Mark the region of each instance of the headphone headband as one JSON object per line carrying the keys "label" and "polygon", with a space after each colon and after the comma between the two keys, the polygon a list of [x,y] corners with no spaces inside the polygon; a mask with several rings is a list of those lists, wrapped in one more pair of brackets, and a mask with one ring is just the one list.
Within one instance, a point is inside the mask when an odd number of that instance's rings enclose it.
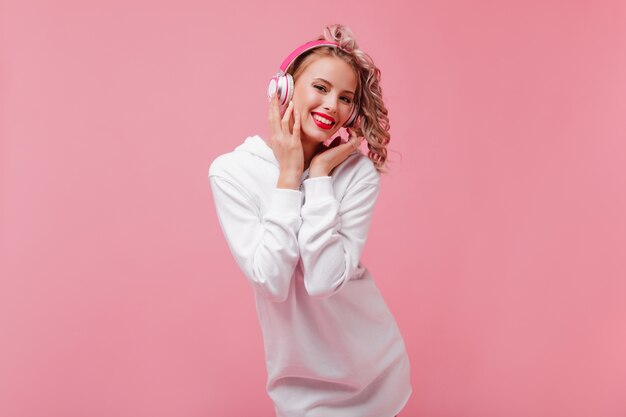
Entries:
{"label": "headphone headband", "polygon": [[328,46],[338,48],[339,44],[331,41],[321,40],[317,40],[308,42],[294,50],[281,64],[280,69],[284,75],[287,71],[287,70],[291,65],[296,58],[305,52],[311,49],[321,46]]}

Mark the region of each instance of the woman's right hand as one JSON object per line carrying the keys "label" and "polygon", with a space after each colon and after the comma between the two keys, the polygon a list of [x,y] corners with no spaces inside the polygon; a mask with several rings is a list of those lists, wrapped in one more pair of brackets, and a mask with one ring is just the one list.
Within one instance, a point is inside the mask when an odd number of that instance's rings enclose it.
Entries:
{"label": "woman's right hand", "polygon": [[[275,93],[270,101],[269,114],[270,135],[269,144],[280,166],[280,175],[279,184],[282,180],[284,188],[293,188],[298,189],[301,176],[304,170],[304,155],[300,135],[300,119],[299,112],[294,109],[293,102],[290,102],[284,114],[281,118],[277,95]],[[290,130],[291,118],[292,114],[295,120],[292,133]]]}

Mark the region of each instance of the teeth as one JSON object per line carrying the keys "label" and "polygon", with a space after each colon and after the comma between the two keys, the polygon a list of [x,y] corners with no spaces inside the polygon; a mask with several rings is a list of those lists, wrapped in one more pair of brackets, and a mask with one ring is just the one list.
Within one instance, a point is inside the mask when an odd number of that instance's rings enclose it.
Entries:
{"label": "teeth", "polygon": [[332,125],[334,123],[329,120],[322,117],[316,114],[313,114],[313,118],[323,123],[328,125]]}

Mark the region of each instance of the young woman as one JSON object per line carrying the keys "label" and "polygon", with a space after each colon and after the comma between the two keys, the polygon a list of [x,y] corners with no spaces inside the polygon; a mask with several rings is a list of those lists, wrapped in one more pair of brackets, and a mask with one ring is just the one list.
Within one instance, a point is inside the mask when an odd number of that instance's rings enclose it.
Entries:
{"label": "young woman", "polygon": [[[393,417],[404,407],[412,392],[409,359],[397,325],[367,269],[360,261],[370,224],[387,153],[386,146],[390,139],[387,111],[382,99],[379,70],[368,55],[359,48],[349,29],[340,25],[326,27],[323,36],[296,49],[283,63],[281,71],[270,83],[269,123],[271,132],[267,141],[256,135],[249,137],[233,151],[215,158],[208,171],[219,221],[232,254],[253,287],[260,326],[263,334],[268,380],[266,388],[278,417]],[[343,127],[348,129],[349,139],[342,144],[339,136],[328,145],[324,144]],[[367,142],[368,155],[361,154],[359,146],[364,138]]]}

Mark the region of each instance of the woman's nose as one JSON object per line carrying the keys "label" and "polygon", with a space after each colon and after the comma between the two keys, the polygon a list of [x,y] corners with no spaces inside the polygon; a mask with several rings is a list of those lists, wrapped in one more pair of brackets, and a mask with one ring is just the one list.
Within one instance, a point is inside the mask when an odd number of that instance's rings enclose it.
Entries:
{"label": "woman's nose", "polygon": [[324,104],[324,108],[330,112],[335,114],[337,107],[336,99],[332,98],[328,98]]}

